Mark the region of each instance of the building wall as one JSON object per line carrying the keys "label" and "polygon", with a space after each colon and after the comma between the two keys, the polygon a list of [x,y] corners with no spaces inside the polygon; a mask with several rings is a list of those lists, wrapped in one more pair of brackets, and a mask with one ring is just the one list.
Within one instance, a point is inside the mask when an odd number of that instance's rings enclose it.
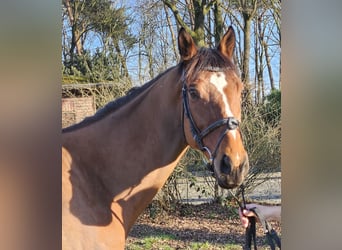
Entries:
{"label": "building wall", "polygon": [[92,96],[90,97],[68,98],[62,98],[62,127],[64,128],[79,122],[83,120],[85,117],[93,115],[96,111],[94,97]]}

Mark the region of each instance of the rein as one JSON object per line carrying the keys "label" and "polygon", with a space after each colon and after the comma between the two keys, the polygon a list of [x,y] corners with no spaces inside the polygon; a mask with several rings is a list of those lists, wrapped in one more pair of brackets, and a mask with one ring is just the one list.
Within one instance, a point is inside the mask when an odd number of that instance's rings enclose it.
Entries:
{"label": "rein", "polygon": [[[271,250],[275,250],[277,245],[280,250],[281,248],[281,241],[277,233],[271,226],[267,220],[265,219],[257,208],[248,209],[253,212],[262,224],[263,230]],[[257,250],[256,239],[256,218],[254,217],[248,217],[249,223],[247,229],[246,227],[245,236],[246,241],[245,243],[245,247],[244,249],[248,250],[252,249],[252,240],[254,245],[254,250]],[[232,196],[237,202],[241,211],[248,208],[246,208],[246,203],[244,195],[244,187],[242,184],[240,187],[243,203],[241,203],[237,197],[233,194],[231,190],[229,190]]]}
{"label": "rein", "polygon": [[[218,148],[227,132],[231,130],[237,129],[239,125],[239,121],[234,117],[229,117],[218,120],[209,125],[208,127],[201,131],[198,128],[195,122],[191,113],[190,108],[188,94],[188,89],[186,83],[185,77],[185,73],[183,70],[182,81],[182,85],[183,83],[182,89],[183,111],[183,121],[182,123],[184,136],[185,138],[184,127],[184,112],[190,122],[190,127],[192,135],[198,146],[201,151],[206,151],[209,156],[209,161],[207,166],[213,173],[213,162],[215,158]],[[218,128],[226,125],[226,128],[219,138],[217,142],[213,152],[209,148],[205,146],[203,142],[203,138]],[[223,71],[220,69],[209,68],[205,70],[214,71]]]}

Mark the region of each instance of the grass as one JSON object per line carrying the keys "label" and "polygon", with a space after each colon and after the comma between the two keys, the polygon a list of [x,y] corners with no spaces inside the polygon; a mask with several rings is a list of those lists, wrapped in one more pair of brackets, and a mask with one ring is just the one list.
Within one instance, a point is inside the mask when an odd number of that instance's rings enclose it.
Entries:
{"label": "grass", "polygon": [[[240,250],[243,248],[239,245],[232,244],[220,245],[214,244],[206,242],[204,243],[199,242],[191,243],[185,248],[182,248],[170,246],[170,243],[169,243],[155,237],[149,237],[136,242],[132,243],[126,246],[125,250],[174,250],[178,249],[195,250]],[[183,243],[179,244],[183,246]],[[176,243],[172,243],[175,244],[176,246]]]}
{"label": "grass", "polygon": [[193,243],[190,243],[189,247],[186,249],[197,250],[234,250],[240,250],[242,249],[241,246],[233,244],[226,244],[222,246],[220,246],[207,242],[203,243],[197,242]]}
{"label": "grass", "polygon": [[178,249],[195,250],[240,250],[243,248],[239,245],[235,244],[230,244],[220,245],[212,243],[206,242],[192,242],[186,243],[183,241],[177,239],[174,235],[170,234],[162,234],[154,236],[149,236],[128,244],[124,250],[174,250]]}
{"label": "grass", "polygon": [[171,250],[176,249],[171,247],[170,247],[168,242],[175,240],[176,238],[174,235],[170,234],[165,234],[164,233],[154,236],[149,236],[142,239],[133,243],[127,245],[125,249],[128,250],[136,250],[155,249]]}

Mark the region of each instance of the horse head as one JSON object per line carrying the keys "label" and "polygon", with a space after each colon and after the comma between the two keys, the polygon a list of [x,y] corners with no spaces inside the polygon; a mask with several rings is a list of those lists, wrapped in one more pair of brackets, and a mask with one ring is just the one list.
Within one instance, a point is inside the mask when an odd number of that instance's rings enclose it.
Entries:
{"label": "horse head", "polygon": [[228,31],[222,38],[217,48],[213,49],[207,48],[198,48],[191,37],[183,28],[179,31],[178,42],[179,49],[183,71],[182,80],[182,92],[184,116],[183,121],[183,126],[185,138],[188,144],[192,147],[203,151],[208,158],[214,172],[215,177],[221,187],[229,189],[239,186],[243,181],[249,170],[249,165],[248,156],[243,144],[241,131],[239,126],[241,121],[241,105],[243,85],[236,67],[233,61],[233,53],[235,45],[235,36],[233,28],[229,27]]}

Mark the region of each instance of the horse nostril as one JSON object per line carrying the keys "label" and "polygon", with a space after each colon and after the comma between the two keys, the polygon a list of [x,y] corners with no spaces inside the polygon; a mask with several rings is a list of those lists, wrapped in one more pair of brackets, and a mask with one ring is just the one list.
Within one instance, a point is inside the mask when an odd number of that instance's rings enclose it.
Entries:
{"label": "horse nostril", "polygon": [[220,169],[222,171],[220,172],[227,175],[230,174],[231,170],[231,162],[230,158],[226,155],[225,154],[222,158]]}

